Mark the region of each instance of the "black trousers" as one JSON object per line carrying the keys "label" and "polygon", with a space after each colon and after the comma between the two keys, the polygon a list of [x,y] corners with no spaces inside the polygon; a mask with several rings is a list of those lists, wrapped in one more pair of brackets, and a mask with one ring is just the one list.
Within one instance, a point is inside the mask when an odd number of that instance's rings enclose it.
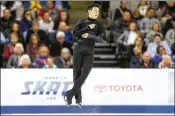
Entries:
{"label": "black trousers", "polygon": [[88,54],[77,52],[75,51],[77,50],[74,50],[73,57],[73,75],[74,85],[72,89],[68,91],[67,97],[71,99],[72,99],[74,95],[76,100],[76,101],[80,101],[82,100],[81,89],[82,86],[89,74],[93,66],[94,58],[94,54]]}

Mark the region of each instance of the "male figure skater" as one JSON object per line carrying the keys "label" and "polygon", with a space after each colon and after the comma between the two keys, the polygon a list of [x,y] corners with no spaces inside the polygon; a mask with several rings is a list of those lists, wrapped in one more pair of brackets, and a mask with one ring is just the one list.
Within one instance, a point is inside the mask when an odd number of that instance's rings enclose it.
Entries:
{"label": "male figure skater", "polygon": [[106,36],[105,31],[103,25],[102,25],[96,20],[99,14],[99,5],[97,4],[92,4],[87,7],[88,12],[88,18],[84,19],[78,21],[73,31],[74,37],[77,41],[77,42],[74,49],[73,58],[73,75],[74,85],[72,89],[68,91],[64,94],[64,99],[66,103],[68,106],[72,104],[72,99],[75,95],[76,103],[76,104],[81,105],[82,102],[81,89],[82,86],[89,74],[93,66],[94,58],[94,49],[95,43],[96,41],[104,43],[106,39]]}

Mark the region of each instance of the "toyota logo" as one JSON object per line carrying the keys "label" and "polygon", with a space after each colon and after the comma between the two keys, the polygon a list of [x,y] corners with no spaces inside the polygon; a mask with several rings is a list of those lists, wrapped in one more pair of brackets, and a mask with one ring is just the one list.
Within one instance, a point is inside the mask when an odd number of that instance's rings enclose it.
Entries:
{"label": "toyota logo", "polygon": [[102,93],[107,91],[107,86],[105,85],[99,85],[95,86],[96,93],[97,92]]}

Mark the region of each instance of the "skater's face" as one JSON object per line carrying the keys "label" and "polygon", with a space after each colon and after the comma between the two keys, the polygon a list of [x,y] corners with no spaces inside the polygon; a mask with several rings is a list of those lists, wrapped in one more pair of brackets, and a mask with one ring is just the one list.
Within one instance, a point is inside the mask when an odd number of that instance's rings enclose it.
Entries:
{"label": "skater's face", "polygon": [[98,7],[94,7],[90,10],[88,10],[89,16],[89,17],[93,19],[97,19],[99,14],[99,8]]}

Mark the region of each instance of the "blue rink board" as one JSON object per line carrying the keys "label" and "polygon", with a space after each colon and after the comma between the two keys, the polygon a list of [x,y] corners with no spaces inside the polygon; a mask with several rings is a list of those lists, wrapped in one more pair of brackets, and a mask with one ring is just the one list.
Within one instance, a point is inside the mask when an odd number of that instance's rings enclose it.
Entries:
{"label": "blue rink board", "polygon": [[57,105],[59,106],[1,106],[1,114],[29,114],[36,113],[34,114],[45,113],[50,113],[48,114],[57,113],[170,113],[170,114],[174,113],[174,105],[169,106],[163,105],[159,106],[161,105],[103,105],[97,106],[87,105],[83,105],[82,108],[80,108],[77,106],[73,106],[73,105],[69,107],[65,106]]}

